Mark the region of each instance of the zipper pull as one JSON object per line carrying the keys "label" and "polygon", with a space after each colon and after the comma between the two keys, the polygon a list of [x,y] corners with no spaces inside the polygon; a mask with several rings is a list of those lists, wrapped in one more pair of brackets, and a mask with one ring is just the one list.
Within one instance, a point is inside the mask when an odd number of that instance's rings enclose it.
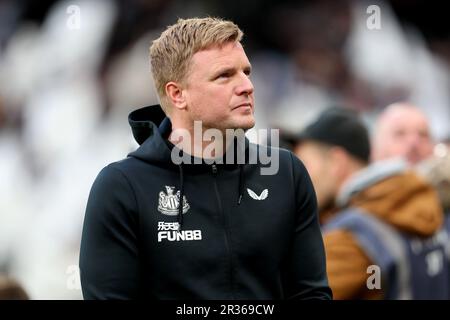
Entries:
{"label": "zipper pull", "polygon": [[214,175],[217,174],[217,168],[216,164],[212,164],[212,171]]}

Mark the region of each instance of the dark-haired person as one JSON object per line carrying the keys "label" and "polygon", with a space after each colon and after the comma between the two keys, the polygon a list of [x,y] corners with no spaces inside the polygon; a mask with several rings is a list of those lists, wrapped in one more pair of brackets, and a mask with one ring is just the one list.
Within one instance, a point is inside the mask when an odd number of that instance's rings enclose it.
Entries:
{"label": "dark-haired person", "polygon": [[448,278],[449,274],[446,238],[442,236],[443,215],[437,195],[432,186],[409,169],[406,162],[398,159],[381,161],[369,165],[370,147],[368,133],[363,123],[353,112],[336,108],[324,112],[298,135],[295,152],[304,162],[311,176],[318,197],[327,261],[327,270],[330,286],[336,299],[448,299]]}

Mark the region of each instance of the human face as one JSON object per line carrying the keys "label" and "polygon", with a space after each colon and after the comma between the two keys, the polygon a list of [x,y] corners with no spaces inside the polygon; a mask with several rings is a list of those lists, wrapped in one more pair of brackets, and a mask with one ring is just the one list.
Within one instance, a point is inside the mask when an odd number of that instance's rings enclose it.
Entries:
{"label": "human face", "polygon": [[403,157],[411,164],[415,164],[427,158],[432,155],[433,145],[429,130],[427,119],[420,111],[413,108],[399,108],[387,114],[380,121],[376,135],[374,147],[374,160],[381,160],[396,157]]}
{"label": "human face", "polygon": [[227,129],[241,129],[246,130],[251,128],[255,125],[254,114],[254,88],[250,78],[251,66],[242,46],[239,42],[229,42],[221,46],[215,46],[195,53],[192,58],[184,92],[187,103],[187,109],[191,123],[195,121],[202,121],[203,129],[214,128],[223,131]]}
{"label": "human face", "polygon": [[335,165],[332,160],[328,148],[314,142],[305,141],[296,145],[294,152],[304,164],[310,176],[316,193],[319,210],[323,210],[333,201],[337,194],[336,182],[337,178],[333,166]]}

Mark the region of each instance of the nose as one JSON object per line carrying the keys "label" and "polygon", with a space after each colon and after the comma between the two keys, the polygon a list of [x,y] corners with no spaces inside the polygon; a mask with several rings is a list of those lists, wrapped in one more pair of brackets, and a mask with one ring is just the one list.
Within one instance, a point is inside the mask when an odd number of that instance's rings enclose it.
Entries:
{"label": "nose", "polygon": [[419,148],[420,146],[421,145],[425,143],[426,139],[418,133],[413,133],[408,136],[407,141],[406,143],[412,148]]}
{"label": "nose", "polygon": [[237,87],[236,88],[236,94],[239,95],[251,95],[254,91],[254,87],[248,75],[244,73],[241,73],[241,75],[239,79],[239,83]]}

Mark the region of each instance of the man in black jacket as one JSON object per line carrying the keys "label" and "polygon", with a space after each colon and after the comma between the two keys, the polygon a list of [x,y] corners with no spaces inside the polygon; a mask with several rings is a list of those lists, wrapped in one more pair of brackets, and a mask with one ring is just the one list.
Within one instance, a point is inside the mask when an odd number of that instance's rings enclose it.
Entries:
{"label": "man in black jacket", "polygon": [[[249,143],[248,139],[238,141],[242,135],[235,135],[231,140],[223,138],[229,130],[244,131],[254,126],[253,85],[249,78],[251,67],[241,44],[242,32],[234,23],[213,18],[181,20],[171,26],[151,45],[150,54],[153,78],[162,104],[133,111],[128,118],[139,147],[124,160],[110,164],[101,171],[92,187],[86,210],[80,253],[80,270],[83,294],[86,299],[126,299],[145,298],[168,299],[331,299],[332,294],[327,281],[323,242],[318,222],[316,198],[310,179],[302,163],[288,151]],[[271,172],[261,154],[276,156],[276,172]],[[195,139],[198,129],[211,133],[212,139]]]}

